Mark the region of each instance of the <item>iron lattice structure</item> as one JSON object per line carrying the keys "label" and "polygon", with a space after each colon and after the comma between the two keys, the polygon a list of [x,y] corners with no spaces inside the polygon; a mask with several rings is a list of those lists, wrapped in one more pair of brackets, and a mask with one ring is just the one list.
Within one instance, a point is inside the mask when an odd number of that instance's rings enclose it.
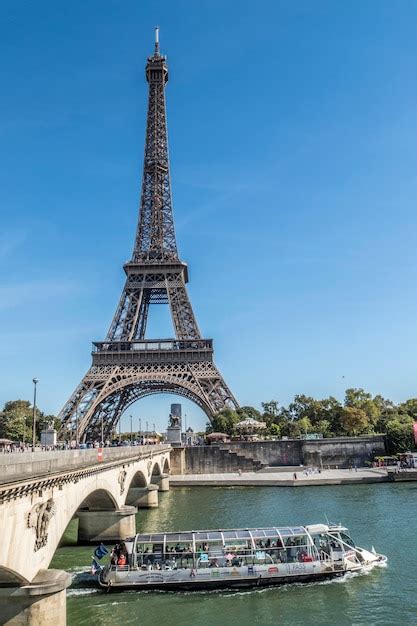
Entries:
{"label": "iron lattice structure", "polygon": [[[188,273],[186,264],[180,261],[176,241],[172,205],[165,98],[165,86],[168,80],[167,59],[159,53],[158,31],[156,31],[155,52],[147,59],[146,78],[149,84],[149,94],[142,190],[138,224],[132,258],[124,267],[126,280],[120,301],[105,340],[93,343],[92,365],[60,413],[62,436],[67,437],[76,432],[80,441],[100,436],[102,428],[104,436],[110,436],[124,411],[135,401],[150,394],[171,392],[189,398],[199,405],[209,418],[226,406],[238,407],[237,402],[214,364],[212,339],[202,339],[187,292]],[[144,339],[150,304],[169,304],[176,339]]]}

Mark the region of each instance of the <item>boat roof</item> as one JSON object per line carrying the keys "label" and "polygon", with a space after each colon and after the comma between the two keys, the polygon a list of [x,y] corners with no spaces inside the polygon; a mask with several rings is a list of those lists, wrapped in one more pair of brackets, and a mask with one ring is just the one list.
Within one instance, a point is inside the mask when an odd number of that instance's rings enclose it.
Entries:
{"label": "boat roof", "polygon": [[194,538],[198,542],[231,540],[238,539],[267,539],[305,535],[309,533],[323,533],[329,531],[329,526],[322,524],[317,524],[308,526],[280,527],[234,529],[202,530],[196,531],[182,531],[162,533],[137,534],[136,539],[138,543],[161,543],[164,541],[174,543],[192,542]]}

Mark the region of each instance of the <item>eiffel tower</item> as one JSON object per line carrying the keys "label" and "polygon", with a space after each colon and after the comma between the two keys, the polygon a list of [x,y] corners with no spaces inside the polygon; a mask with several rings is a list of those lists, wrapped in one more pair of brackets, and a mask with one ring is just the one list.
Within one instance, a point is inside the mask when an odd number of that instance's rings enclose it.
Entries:
{"label": "eiffel tower", "polygon": [[[141,199],[138,224],[132,258],[124,266],[126,281],[118,306],[105,340],[93,343],[92,365],[59,414],[61,421],[61,436],[67,437],[76,432],[78,441],[104,436],[110,436],[127,407],[145,395],[160,393],[175,393],[194,401],[210,418],[224,407],[239,407],[213,361],[213,341],[201,336],[187,292],[188,272],[186,263],[180,261],[177,248],[172,207],[165,99],[165,86],[168,80],[167,58],[159,53],[159,30],[155,29],[155,53],[147,59],[146,74],[149,91],[145,150]],[[149,307],[154,304],[169,304],[176,338],[151,340],[145,338]]]}

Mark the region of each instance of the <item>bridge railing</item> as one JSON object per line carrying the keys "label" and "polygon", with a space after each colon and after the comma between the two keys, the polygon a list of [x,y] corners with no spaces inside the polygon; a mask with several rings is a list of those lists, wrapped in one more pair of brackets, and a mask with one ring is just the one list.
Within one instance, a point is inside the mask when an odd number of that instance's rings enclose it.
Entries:
{"label": "bridge railing", "polygon": [[156,445],[126,446],[119,448],[103,447],[102,461],[98,459],[98,449],[84,449],[47,451],[0,454],[0,484],[23,479],[32,476],[37,476],[65,470],[81,468],[91,465],[132,458],[142,458],[170,451],[171,446],[167,444]]}

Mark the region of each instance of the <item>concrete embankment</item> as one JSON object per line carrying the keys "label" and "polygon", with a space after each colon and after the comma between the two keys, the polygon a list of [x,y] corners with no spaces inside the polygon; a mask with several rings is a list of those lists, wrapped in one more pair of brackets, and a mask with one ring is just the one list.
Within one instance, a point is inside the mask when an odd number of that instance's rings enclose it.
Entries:
{"label": "concrete embankment", "polygon": [[301,471],[296,472],[298,478],[294,478],[294,472],[268,472],[222,473],[186,475],[170,475],[170,486],[259,486],[284,487],[318,486],[325,485],[359,484],[389,482],[389,478],[385,469],[375,468],[370,469],[360,468],[356,470],[324,470],[320,473],[314,473],[307,476]]}

